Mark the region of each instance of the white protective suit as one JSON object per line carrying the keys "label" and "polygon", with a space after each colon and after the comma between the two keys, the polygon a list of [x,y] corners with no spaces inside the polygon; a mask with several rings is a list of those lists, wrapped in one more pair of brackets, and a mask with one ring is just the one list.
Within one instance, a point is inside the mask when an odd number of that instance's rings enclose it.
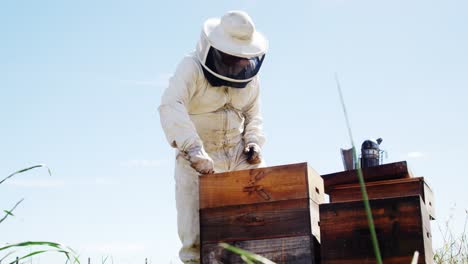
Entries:
{"label": "white protective suit", "polygon": [[189,150],[199,148],[213,160],[215,172],[221,172],[262,167],[265,163],[249,164],[244,149],[248,144],[254,143],[261,147],[264,142],[264,136],[262,130],[262,119],[260,111],[259,94],[260,93],[258,76],[253,77],[244,88],[239,89],[226,86],[212,86],[205,77],[200,59],[206,51],[208,43],[206,35],[202,30],[202,37],[195,52],[186,57],[180,62],[163,95],[159,110],[161,123],[167,139],[171,146],[177,149],[175,175],[178,234],[183,245],[179,255],[183,263],[199,263],[200,260],[199,216],[198,172],[191,167],[188,155]]}

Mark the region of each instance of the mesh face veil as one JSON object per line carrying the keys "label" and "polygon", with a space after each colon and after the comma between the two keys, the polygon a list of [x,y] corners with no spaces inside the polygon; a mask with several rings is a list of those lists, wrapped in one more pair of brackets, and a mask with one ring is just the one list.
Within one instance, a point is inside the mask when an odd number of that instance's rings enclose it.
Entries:
{"label": "mesh face veil", "polygon": [[230,55],[219,50],[213,47],[210,47],[205,63],[206,67],[210,69],[214,73],[221,76],[218,77],[228,81],[236,81],[243,82],[250,81],[258,72],[262,64],[265,55],[251,58],[246,58]]}
{"label": "mesh face veil", "polygon": [[197,46],[197,54],[205,75],[211,85],[216,86],[224,85],[236,88],[244,88],[258,73],[263,62],[265,56],[264,54],[253,57],[244,57],[232,55],[222,51],[212,46],[206,38],[203,33]]}

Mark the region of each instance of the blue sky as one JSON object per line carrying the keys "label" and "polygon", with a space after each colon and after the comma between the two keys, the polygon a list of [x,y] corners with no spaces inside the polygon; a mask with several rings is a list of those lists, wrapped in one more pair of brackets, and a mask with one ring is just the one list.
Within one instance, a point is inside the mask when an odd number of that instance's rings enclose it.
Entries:
{"label": "blue sky", "polygon": [[[53,177],[40,169],[20,176],[0,186],[0,209],[7,209],[22,197],[26,198],[14,216],[0,226],[0,243],[28,240],[45,240],[60,241],[76,249],[84,257],[113,256],[115,263],[134,263],[147,257],[153,263],[176,263],[179,244],[176,232],[173,169],[174,152],[165,141],[156,110],[169,77],[182,57],[194,49],[204,19],[223,15],[227,10],[242,9],[251,15],[257,27],[270,40],[270,48],[261,72],[262,105],[267,141],[263,154],[270,166],[306,161],[321,174],[343,170],[339,150],[350,146],[333,74],[338,73],[347,104],[356,144],[368,138],[383,137],[382,147],[389,153],[385,162],[407,160],[415,175],[424,176],[435,192],[438,219],[432,225],[434,246],[441,246],[439,227],[452,215],[454,231],[461,231],[468,207],[466,166],[468,95],[468,2],[460,0],[432,1],[411,1],[327,0],[274,2],[273,1],[1,1],[0,6],[0,147],[0,174],[5,176],[18,169],[43,162],[53,169]],[[33,260],[40,263],[61,263],[59,256],[49,255]]]}

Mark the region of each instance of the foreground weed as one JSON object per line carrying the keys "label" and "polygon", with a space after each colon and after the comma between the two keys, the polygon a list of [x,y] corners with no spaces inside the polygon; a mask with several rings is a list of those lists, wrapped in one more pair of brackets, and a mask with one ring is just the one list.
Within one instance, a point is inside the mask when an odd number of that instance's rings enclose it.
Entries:
{"label": "foreground weed", "polygon": [[454,234],[452,229],[450,227],[451,223],[451,219],[447,220],[444,227],[443,231],[439,224],[439,229],[442,234],[444,243],[442,247],[436,250],[434,256],[434,264],[456,264],[460,263],[464,264],[468,264],[468,237],[466,228],[468,220],[468,210],[465,210],[465,221],[463,231],[461,234]]}
{"label": "foreground weed", "polygon": [[382,264],[382,259],[377,238],[376,232],[369,201],[364,180],[362,173],[362,170],[359,165],[359,161],[353,139],[351,127],[347,113],[346,107],[340,84],[337,75],[335,75],[336,82],[338,91],[339,92],[340,100],[343,111],[350,140],[352,147],[353,158],[356,163],[354,168],[357,168],[359,182],[366,213],[373,247],[375,256],[378,264]]}
{"label": "foreground weed", "polygon": [[[14,244],[7,244],[6,246],[0,247],[0,254],[5,254],[2,256],[0,255],[0,263],[7,259],[14,254],[18,254],[19,250],[27,248],[34,247],[40,248],[13,260],[9,260],[5,263],[12,264],[20,263],[19,261],[25,260],[30,258],[36,255],[42,254],[48,252],[57,252],[63,254],[67,258],[65,263],[70,264],[80,264],[79,260],[76,253],[70,248],[58,243],[46,241],[28,241]],[[51,170],[46,166],[41,164],[39,165],[35,165],[15,172],[7,176],[7,177],[0,181],[0,185],[14,176],[36,168],[44,167],[47,168],[49,175],[51,175]],[[17,207],[24,199],[20,199],[10,210],[4,210],[5,215],[0,220],[0,224],[4,221],[10,216],[14,216],[13,212]]]}
{"label": "foreground weed", "polygon": [[258,263],[263,264],[276,264],[272,261],[266,258],[248,251],[244,250],[228,244],[226,243],[220,243],[219,245],[224,248],[239,255],[243,261],[244,260],[246,264],[254,264]]}

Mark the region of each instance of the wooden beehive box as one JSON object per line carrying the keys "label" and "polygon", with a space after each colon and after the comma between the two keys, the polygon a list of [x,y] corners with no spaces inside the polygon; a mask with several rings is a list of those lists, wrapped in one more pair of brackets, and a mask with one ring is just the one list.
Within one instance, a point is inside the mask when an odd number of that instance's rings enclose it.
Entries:
{"label": "wooden beehive box", "polygon": [[318,221],[319,217],[319,204],[324,201],[324,190],[322,177],[305,163],[295,164],[222,173],[200,176],[199,180],[200,208],[200,234],[202,263],[244,263],[239,257],[217,246],[218,242],[225,242],[256,253],[268,258],[277,263],[317,263],[319,259],[319,249],[320,233]]}
{"label": "wooden beehive box", "polygon": [[[363,177],[365,182],[370,182],[386,180],[394,179],[409,178],[413,176],[407,165],[406,161],[402,161],[400,162],[390,163],[373,167],[363,168],[362,171]],[[357,170],[349,170],[340,172],[322,175],[324,181],[325,191],[328,194],[331,188],[338,185],[358,183]]]}
{"label": "wooden beehive box", "polygon": [[[415,177],[413,178],[404,178],[400,179],[371,182],[366,183],[366,188],[369,199],[378,199],[416,195],[420,195],[427,209],[430,218],[435,220],[434,197],[431,188],[428,186],[423,177]],[[328,191],[330,202],[342,202],[362,200],[362,196],[361,189],[359,184],[348,184],[344,185],[338,185],[331,187]]]}
{"label": "wooden beehive box", "polygon": [[[414,251],[419,251],[419,263],[432,263],[433,255],[431,241],[431,233],[428,213],[421,196],[411,196],[370,200],[371,207],[380,249],[384,264],[411,263]],[[339,263],[358,264],[376,263],[363,202],[358,201],[324,204],[320,205],[321,254],[321,264],[335,264]]]}

